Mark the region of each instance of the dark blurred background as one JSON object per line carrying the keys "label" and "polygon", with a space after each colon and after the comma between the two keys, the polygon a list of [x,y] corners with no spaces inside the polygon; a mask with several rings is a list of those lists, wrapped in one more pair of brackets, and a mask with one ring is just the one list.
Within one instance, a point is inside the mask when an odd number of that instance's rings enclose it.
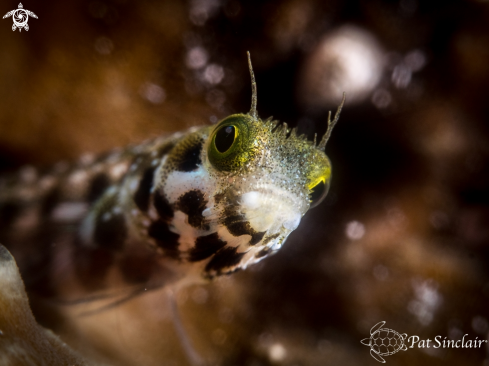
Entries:
{"label": "dark blurred background", "polygon": [[[99,152],[191,126],[211,124],[231,113],[249,111],[251,97],[246,51],[250,50],[258,86],[258,110],[261,117],[275,116],[311,136],[325,131],[328,111],[337,107],[345,90],[347,102],[326,150],[333,163],[334,177],[327,201],[309,212],[278,254],[250,269],[205,286],[192,286],[178,294],[183,320],[198,351],[215,365],[377,365],[360,339],[369,337],[370,328],[379,321],[386,320],[386,327],[425,339],[441,335],[442,339],[489,338],[489,105],[486,101],[489,84],[489,1],[353,1],[296,0],[272,1],[202,0],[178,1],[29,1],[22,4],[39,17],[29,19],[29,31],[11,31],[12,18],[0,21],[0,166],[2,173],[26,164],[45,165],[91,152]],[[185,356],[175,337],[170,317],[154,300],[150,309],[129,304],[97,317],[114,317],[113,326],[100,329],[91,317],[66,319],[58,331],[64,339],[87,355],[113,364],[186,365]],[[489,365],[488,344],[476,349],[413,348],[385,358],[390,365]],[[18,7],[17,1],[0,1],[3,14]],[[133,312],[133,323],[118,321],[118,311]]]}

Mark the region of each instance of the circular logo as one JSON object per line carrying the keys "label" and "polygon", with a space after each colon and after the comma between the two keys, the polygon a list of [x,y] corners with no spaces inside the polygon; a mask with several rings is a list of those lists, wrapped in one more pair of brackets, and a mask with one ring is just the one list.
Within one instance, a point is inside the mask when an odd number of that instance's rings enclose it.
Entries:
{"label": "circular logo", "polygon": [[16,27],[21,28],[25,26],[27,24],[28,20],[28,13],[23,9],[16,9],[12,15],[13,21]]}

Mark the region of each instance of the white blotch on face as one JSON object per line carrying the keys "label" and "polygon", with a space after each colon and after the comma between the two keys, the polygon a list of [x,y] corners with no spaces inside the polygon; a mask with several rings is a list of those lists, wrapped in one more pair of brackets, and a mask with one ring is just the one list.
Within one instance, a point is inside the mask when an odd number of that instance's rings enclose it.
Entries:
{"label": "white blotch on face", "polygon": [[82,218],[88,211],[89,207],[87,203],[81,203],[83,202],[76,203],[70,202],[62,203],[55,207],[51,215],[52,219],[57,222],[71,222],[76,221]]}
{"label": "white blotch on face", "polygon": [[253,229],[259,232],[270,230],[268,234],[280,231],[281,227],[291,231],[298,227],[303,213],[297,208],[301,206],[301,200],[290,193],[277,187],[265,187],[261,190],[248,192],[243,194],[240,201],[242,213],[246,215],[246,217]]}
{"label": "white blotch on face", "polygon": [[245,208],[253,210],[259,207],[261,199],[260,198],[261,193],[254,191],[246,193],[241,196],[241,203]]}
{"label": "white blotch on face", "polygon": [[190,172],[185,172],[175,171],[169,174],[164,186],[163,190],[169,199],[170,203],[174,203],[182,194],[192,190],[198,190],[204,193],[207,200],[215,190],[216,192],[216,183],[210,178],[208,173],[201,167],[197,170]]}

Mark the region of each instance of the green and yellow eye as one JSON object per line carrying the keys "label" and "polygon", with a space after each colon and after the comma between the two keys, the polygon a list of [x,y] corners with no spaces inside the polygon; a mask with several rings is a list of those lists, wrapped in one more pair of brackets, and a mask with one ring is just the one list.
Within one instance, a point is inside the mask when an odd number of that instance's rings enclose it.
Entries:
{"label": "green and yellow eye", "polygon": [[224,171],[233,171],[244,165],[249,160],[252,149],[250,148],[249,129],[249,116],[241,114],[237,114],[229,117],[220,122],[211,135],[211,139],[208,150],[208,156],[211,163],[216,169]]}
{"label": "green and yellow eye", "polygon": [[307,187],[309,189],[310,209],[316,206],[323,201],[327,194],[329,190],[331,178],[331,166],[329,160],[324,153],[318,153],[314,160],[314,162],[308,175],[309,181]]}

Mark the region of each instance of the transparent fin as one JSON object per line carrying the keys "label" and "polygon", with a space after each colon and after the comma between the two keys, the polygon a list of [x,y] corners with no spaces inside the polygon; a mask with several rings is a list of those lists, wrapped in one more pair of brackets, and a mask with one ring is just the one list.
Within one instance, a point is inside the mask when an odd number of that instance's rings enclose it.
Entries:
{"label": "transparent fin", "polygon": [[204,359],[197,352],[192,344],[191,340],[186,331],[181,320],[175,296],[174,290],[170,288],[167,288],[167,295],[172,316],[174,327],[183,349],[186,355],[189,362],[192,366],[201,366],[205,365]]}

